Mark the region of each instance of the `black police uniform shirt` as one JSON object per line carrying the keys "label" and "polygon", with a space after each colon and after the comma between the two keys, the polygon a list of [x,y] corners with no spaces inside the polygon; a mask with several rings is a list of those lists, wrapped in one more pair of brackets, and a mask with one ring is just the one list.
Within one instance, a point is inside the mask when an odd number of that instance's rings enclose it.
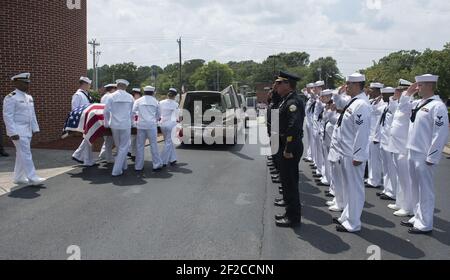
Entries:
{"label": "black police uniform shirt", "polygon": [[293,92],[288,95],[280,106],[280,133],[281,141],[284,145],[285,142],[285,151],[288,153],[293,153],[298,147],[298,143],[302,140],[303,134],[303,126],[305,115],[305,107],[303,102],[297,93]]}

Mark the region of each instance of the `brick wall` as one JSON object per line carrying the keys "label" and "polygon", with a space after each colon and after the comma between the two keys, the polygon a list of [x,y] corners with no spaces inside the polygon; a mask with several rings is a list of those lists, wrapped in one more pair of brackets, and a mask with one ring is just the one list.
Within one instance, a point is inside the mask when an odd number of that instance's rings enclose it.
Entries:
{"label": "brick wall", "polygon": [[[18,73],[25,72],[32,72],[32,82],[29,93],[34,97],[37,117],[42,132],[33,138],[33,143],[48,142],[60,138],[65,119],[71,108],[71,97],[78,87],[78,80],[81,75],[86,75],[87,63],[87,25],[86,0],[81,0],[81,9],[68,9],[66,0],[0,0],[0,94],[1,104],[3,104],[3,98],[14,89],[11,84],[10,77]],[[0,107],[0,128],[5,135],[2,111]],[[4,134],[4,144],[11,145],[6,139]]]}

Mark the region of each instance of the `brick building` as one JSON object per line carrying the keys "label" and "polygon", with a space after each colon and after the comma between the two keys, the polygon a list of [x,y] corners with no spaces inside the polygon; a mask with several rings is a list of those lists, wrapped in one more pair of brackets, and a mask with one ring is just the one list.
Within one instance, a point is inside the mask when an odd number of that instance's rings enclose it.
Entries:
{"label": "brick building", "polygon": [[[0,0],[0,99],[3,106],[3,98],[14,89],[11,84],[10,77],[21,72],[32,72],[32,82],[29,93],[34,97],[37,116],[41,131],[33,139],[33,143],[49,142],[60,137],[65,119],[71,108],[71,97],[78,87],[78,80],[81,75],[86,75],[87,63],[87,24],[86,1],[82,0],[80,10],[76,5],[69,9],[70,3],[77,3],[77,0],[29,0],[25,1],[13,0]],[[4,144],[11,145],[6,138],[2,114],[2,105],[0,107],[0,126],[4,139]]]}

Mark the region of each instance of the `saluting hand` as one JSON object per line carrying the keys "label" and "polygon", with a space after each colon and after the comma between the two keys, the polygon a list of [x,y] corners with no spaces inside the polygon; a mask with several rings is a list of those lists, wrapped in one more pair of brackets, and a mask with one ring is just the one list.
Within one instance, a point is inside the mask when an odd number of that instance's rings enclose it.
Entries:
{"label": "saluting hand", "polygon": [[407,96],[411,96],[410,97],[415,95],[418,91],[418,83],[415,83],[411,85],[408,89],[406,93]]}

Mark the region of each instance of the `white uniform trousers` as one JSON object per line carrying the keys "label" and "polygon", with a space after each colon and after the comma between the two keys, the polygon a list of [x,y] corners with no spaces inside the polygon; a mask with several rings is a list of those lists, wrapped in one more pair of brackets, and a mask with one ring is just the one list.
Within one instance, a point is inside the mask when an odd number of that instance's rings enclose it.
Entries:
{"label": "white uniform trousers", "polygon": [[397,189],[397,180],[391,180],[391,178],[395,178],[395,169],[394,160],[391,152],[385,151],[382,147],[381,150],[382,160],[382,164],[384,179],[384,189],[383,193],[388,196],[394,199],[396,199]]}
{"label": "white uniform trousers", "polygon": [[14,173],[14,181],[18,182],[19,181],[34,180],[38,179],[32,157],[31,148],[30,149],[31,137],[20,137],[20,139],[16,141],[13,141],[16,149],[16,157]]}
{"label": "white uniform trousers", "polygon": [[320,139],[320,135],[317,133],[314,140],[315,142],[316,154],[316,158],[315,163],[317,168],[316,173],[320,175],[322,175],[323,159],[322,147]]}
{"label": "white uniform trousers", "polygon": [[129,152],[131,155],[132,156],[136,156],[137,144],[137,135],[131,135],[130,140],[130,145]]}
{"label": "white uniform trousers", "polygon": [[332,189],[335,196],[335,197],[334,201],[336,206],[340,209],[344,209],[346,205],[345,201],[344,200],[343,187],[344,189],[343,183],[343,179],[341,161],[336,161],[338,162],[330,162],[331,168],[332,177],[331,184],[331,189]]}
{"label": "white uniform trousers", "polygon": [[114,144],[114,140],[112,136],[105,136],[104,139],[104,143],[101,149],[101,151],[99,155],[99,159],[101,159],[105,160],[109,163],[112,163],[114,160],[113,156],[113,152],[112,152]]}
{"label": "white uniform trousers", "polygon": [[407,212],[413,213],[414,207],[415,206],[412,200],[411,185],[411,181],[410,177],[408,155],[397,153],[399,154],[393,154],[394,160],[395,171],[398,177],[397,194],[397,198],[396,205]]}
{"label": "white uniform trousers", "polygon": [[78,160],[83,162],[84,166],[90,166],[94,165],[93,153],[92,148],[88,140],[84,139],[83,140],[79,147],[72,156],[73,157]]}
{"label": "white uniform trousers", "polygon": [[409,168],[411,180],[412,194],[412,202],[416,203],[414,211],[415,216],[410,221],[416,229],[423,231],[429,231],[433,230],[433,224],[435,205],[434,183],[433,179],[435,170],[435,166],[428,166],[426,163],[426,155],[421,154],[410,150],[409,159]]}
{"label": "white uniform trousers", "polygon": [[314,131],[312,127],[310,127],[309,130],[310,132],[308,136],[309,138],[308,140],[310,148],[311,148],[311,154],[312,160],[315,165],[316,161],[316,148],[314,135]]}
{"label": "white uniform trousers", "polygon": [[176,136],[176,127],[177,123],[175,122],[168,122],[161,125],[161,129],[163,134],[165,143],[163,152],[161,154],[161,158],[162,162],[164,165],[168,165],[170,163],[177,161],[177,157],[175,147],[173,143],[173,140]]}
{"label": "white uniform trousers", "polygon": [[308,146],[307,150],[306,159],[310,161],[313,159],[312,156],[312,144],[310,134],[311,134],[311,130],[309,126],[307,124],[306,129],[306,139],[308,139]]}
{"label": "white uniform trousers", "polygon": [[331,167],[329,159],[328,161],[329,148],[325,145],[324,141],[321,141],[322,147],[322,156],[323,160],[322,169],[322,176],[321,183],[326,184],[330,184],[331,180]]}
{"label": "white uniform trousers", "polygon": [[369,158],[368,165],[368,169],[369,175],[368,184],[369,184],[375,187],[382,186],[383,184],[382,171],[381,150],[381,144],[377,144],[377,145],[372,142],[371,141],[369,148],[370,160]]}
{"label": "white uniform trousers", "polygon": [[113,169],[112,176],[118,176],[122,175],[124,171],[128,168],[127,156],[129,148],[130,143],[131,129],[127,129],[123,130],[112,129],[113,139],[114,139],[114,143],[117,149],[117,153]]}
{"label": "white uniform trousers", "polygon": [[365,202],[365,196],[364,177],[365,165],[364,163],[357,167],[353,166],[353,157],[343,157],[341,160],[341,168],[343,176],[343,187],[344,201],[347,203],[339,220],[346,229],[350,232],[356,232],[361,230],[361,217]]}
{"label": "white uniform trousers", "polygon": [[157,135],[158,131],[156,125],[150,129],[143,130],[138,128],[137,139],[137,146],[136,157],[135,170],[139,171],[143,170],[144,166],[145,158],[145,145],[147,138],[150,142],[151,150],[152,157],[153,169],[161,168],[163,164],[160,155],[158,147],[157,139]]}

